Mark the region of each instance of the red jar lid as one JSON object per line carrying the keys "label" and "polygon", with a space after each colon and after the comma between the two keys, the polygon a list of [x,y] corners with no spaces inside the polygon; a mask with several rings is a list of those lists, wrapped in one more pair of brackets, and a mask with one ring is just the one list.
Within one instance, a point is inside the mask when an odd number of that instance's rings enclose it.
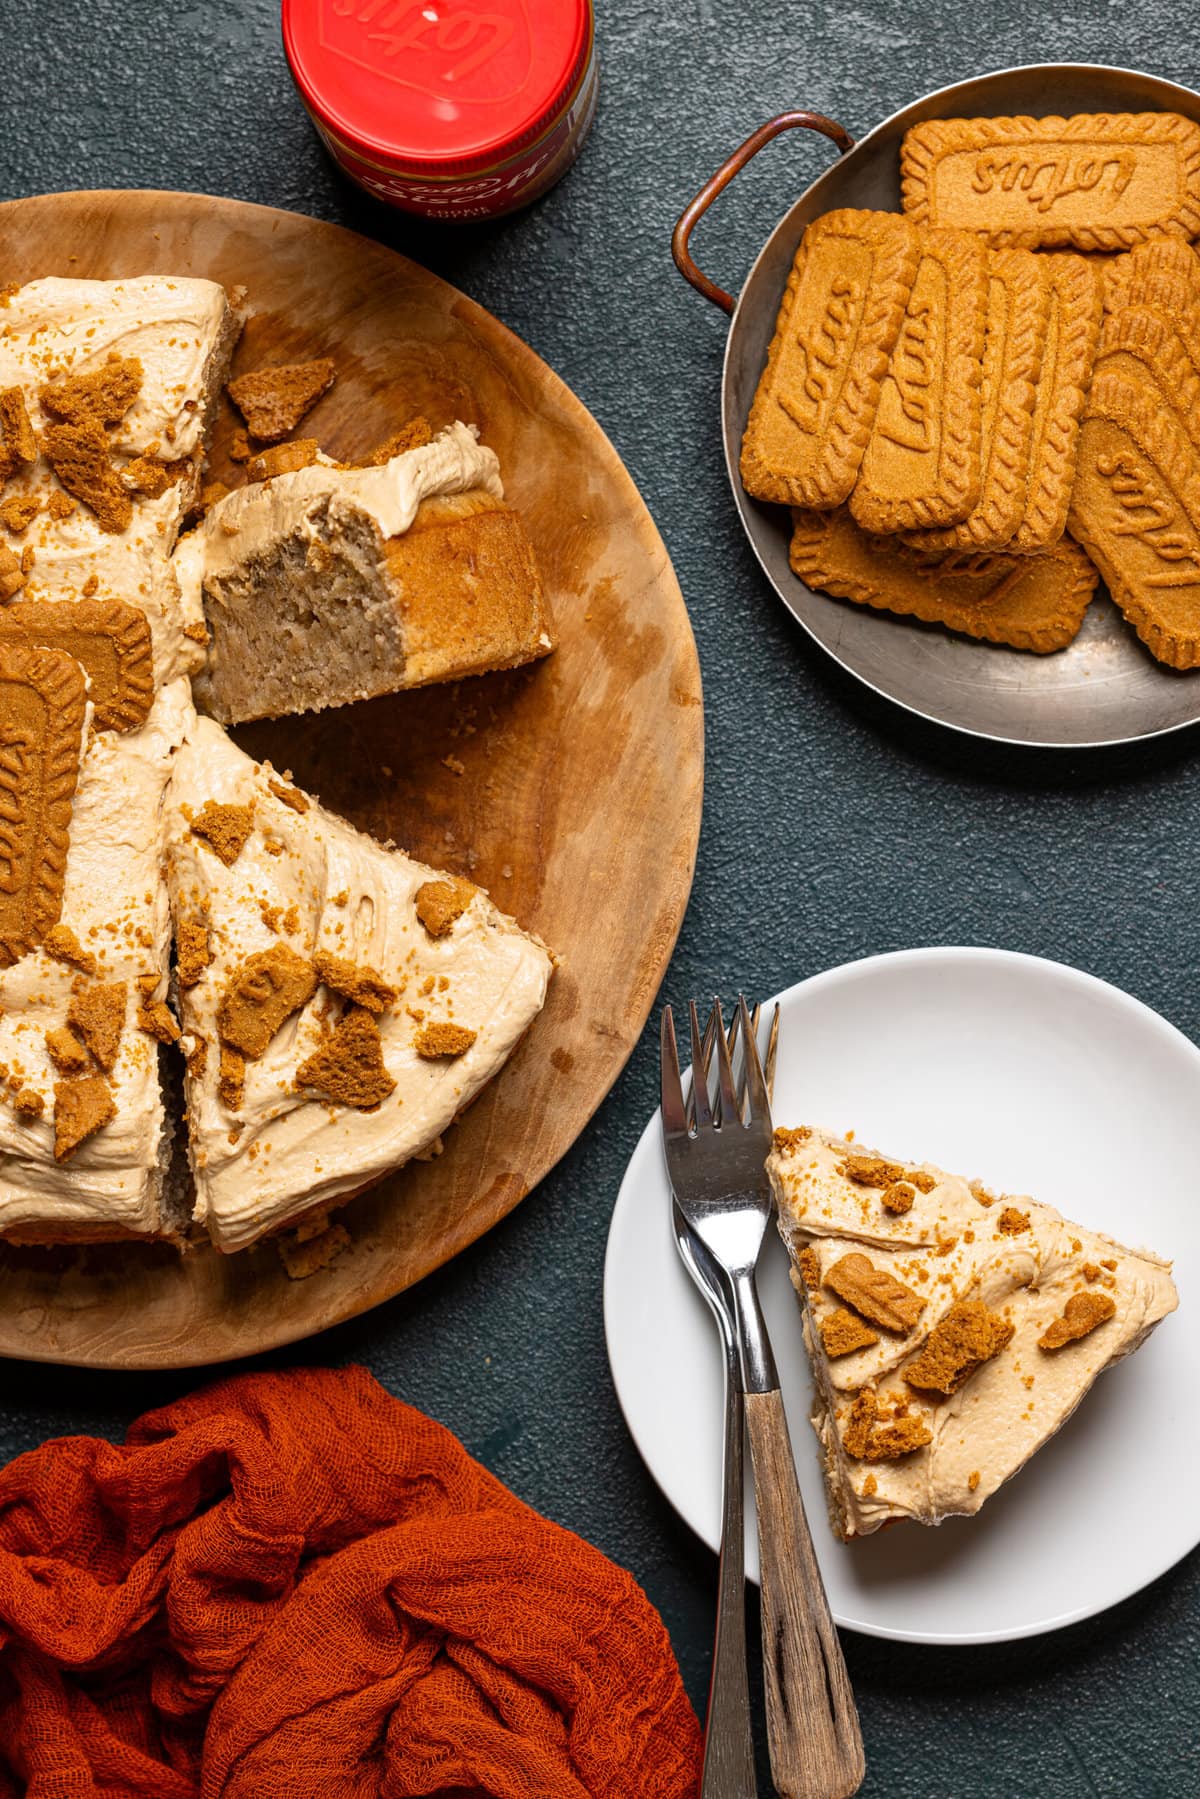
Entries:
{"label": "red jar lid", "polygon": [[536,139],[556,120],[587,68],[592,46],[592,0],[283,0],[283,36],[291,71],[312,114],[349,148],[378,162],[446,176],[486,169]]}

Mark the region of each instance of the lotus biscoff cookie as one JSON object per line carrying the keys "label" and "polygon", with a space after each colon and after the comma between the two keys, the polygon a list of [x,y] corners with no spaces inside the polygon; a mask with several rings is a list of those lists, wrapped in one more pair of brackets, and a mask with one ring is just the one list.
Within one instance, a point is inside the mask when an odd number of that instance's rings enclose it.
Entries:
{"label": "lotus biscoff cookie", "polygon": [[920,224],[980,231],[994,244],[1014,247],[1120,251],[1148,238],[1165,236],[1194,237],[1200,230],[1200,126],[1178,115],[1165,113],[1079,115],[1072,117],[931,120],[905,134],[901,157],[904,210]]}
{"label": "lotus biscoff cookie", "polygon": [[819,507],[839,504],[850,493],[869,437],[882,384],[918,263],[919,235],[909,221],[896,214],[843,210],[827,214],[809,226],[789,277],[764,371],[752,407],[742,447],[741,472],[747,491],[757,498]]}
{"label": "lotus biscoff cookie", "polygon": [[856,603],[942,625],[971,637],[1043,654],[1066,647],[1077,634],[1097,583],[1097,573],[1079,547],[1067,540],[1042,557],[960,552],[939,555],[922,552],[894,538],[876,538],[858,528],[847,510],[820,513],[794,510],[790,567],[807,586]]}
{"label": "lotus biscoff cookie", "polygon": [[1102,373],[1113,374],[1156,391],[1161,404],[1176,413],[1181,424],[1194,441],[1200,444],[1200,371],[1187,344],[1165,316],[1145,306],[1129,306],[1105,319],[1096,360],[1093,381]]}
{"label": "lotus biscoff cookie", "polygon": [[0,967],[10,966],[37,944],[57,922],[61,911],[73,797],[77,782],[86,709],[85,677],[78,663],[64,653],[24,642],[2,641],[0,651],[0,878]]}
{"label": "lotus biscoff cookie", "polygon": [[1046,344],[1050,296],[1043,260],[1028,251],[995,250],[988,256],[988,305],[982,373],[981,492],[975,508],[959,525],[913,535],[913,544],[926,549],[1000,549],[1010,541],[1021,524],[1025,509],[1037,386]]}
{"label": "lotus biscoff cookie", "polygon": [[981,481],[981,382],[988,286],[986,249],[981,239],[964,232],[932,231],[924,234],[920,262],[880,397],[874,425],[850,503],[855,518],[868,532],[889,533],[952,525],[964,519],[979,500]]}
{"label": "lotus biscoff cookie", "polygon": [[1102,289],[1099,271],[1081,256],[1057,255],[1043,259],[1051,291],[1045,354],[1037,388],[1025,515],[1010,547],[1027,554],[1046,549],[1062,537],[1066,524],[1078,445],[1079,423],[1096,354],[1102,315]]}
{"label": "lotus biscoff cookie", "polygon": [[1155,658],[1177,669],[1200,667],[1200,452],[1156,387],[1103,371],[1094,380],[1085,411],[1069,525],[1099,568],[1116,603]]}

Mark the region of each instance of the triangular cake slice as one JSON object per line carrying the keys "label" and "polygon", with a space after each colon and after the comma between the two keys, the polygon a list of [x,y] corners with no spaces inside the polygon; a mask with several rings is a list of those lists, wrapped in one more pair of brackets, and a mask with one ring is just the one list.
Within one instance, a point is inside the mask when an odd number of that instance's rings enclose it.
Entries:
{"label": "triangular cake slice", "polygon": [[175,763],[169,794],[167,875],[176,936],[191,1158],[197,1194],[196,1217],[221,1250],[232,1251],[351,1195],[428,1150],[501,1066],[543,1004],[552,970],[551,955],[468,882],[446,876],[368,838],[239,750],[213,721],[200,719]]}
{"label": "triangular cake slice", "polygon": [[504,503],[496,456],[478,442],[473,428],[457,422],[432,440],[420,425],[400,435],[415,441],[362,467],[341,467],[319,452],[315,442],[284,444],[251,462],[249,472],[266,474],[216,501],[178,548],[174,563],[189,613],[205,612],[210,638],[207,666],[194,683],[197,707],[226,723],[320,709],[403,689],[517,666],[545,655],[552,648],[546,604],[532,548],[519,515]]}
{"label": "triangular cake slice", "polygon": [[972,1514],[1062,1426],[1099,1374],[1138,1347],[1178,1302],[1168,1263],[1146,1250],[1131,1250],[1026,1197],[1000,1196],[930,1164],[910,1165],[808,1127],[777,1130],[767,1166],[803,1307],[803,1331],[815,1374],[813,1424],[820,1440],[832,1525],[847,1540],[903,1518],[930,1525],[956,1514]]}

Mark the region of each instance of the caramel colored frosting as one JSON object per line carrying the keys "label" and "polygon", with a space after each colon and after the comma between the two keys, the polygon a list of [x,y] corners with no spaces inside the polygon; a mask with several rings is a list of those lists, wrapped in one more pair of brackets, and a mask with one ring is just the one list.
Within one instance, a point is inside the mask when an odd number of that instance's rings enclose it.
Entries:
{"label": "caramel colored frosting", "polygon": [[867,1535],[896,1518],[934,1525],[949,1515],[974,1513],[1067,1420],[1098,1374],[1134,1350],[1178,1302],[1168,1263],[1147,1250],[1132,1250],[1064,1219],[1056,1210],[1026,1197],[993,1196],[980,1186],[927,1164],[905,1165],[850,1142],[802,1127],[778,1132],[767,1166],[777,1204],[780,1229],[793,1259],[793,1282],[805,1297],[803,1328],[817,1383],[812,1421],[822,1446],[832,1521],[844,1537]]}
{"label": "caramel colored frosting", "polygon": [[[447,926],[434,935],[418,915],[419,895],[447,877],[355,831],[239,750],[215,722],[199,718],[176,762],[169,795],[167,863],[171,902],[181,946],[181,1005],[189,1063],[187,1110],[197,1197],[196,1218],[224,1251],[236,1250],[301,1213],[347,1195],[436,1145],[440,1135],[500,1067],[543,1004],[552,967],[548,953],[475,888]],[[452,1053],[422,1053],[430,1026],[457,1026],[436,1040]]]}

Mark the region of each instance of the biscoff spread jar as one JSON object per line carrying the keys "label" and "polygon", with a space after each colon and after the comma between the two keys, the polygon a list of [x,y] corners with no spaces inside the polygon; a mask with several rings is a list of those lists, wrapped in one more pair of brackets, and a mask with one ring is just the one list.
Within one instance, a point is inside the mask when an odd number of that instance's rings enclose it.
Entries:
{"label": "biscoff spread jar", "polygon": [[572,165],[593,119],[597,87],[592,0],[283,0],[283,41],[293,75],[317,131],[343,171],[371,194],[404,210],[450,221],[488,218],[521,208],[548,190]]}

